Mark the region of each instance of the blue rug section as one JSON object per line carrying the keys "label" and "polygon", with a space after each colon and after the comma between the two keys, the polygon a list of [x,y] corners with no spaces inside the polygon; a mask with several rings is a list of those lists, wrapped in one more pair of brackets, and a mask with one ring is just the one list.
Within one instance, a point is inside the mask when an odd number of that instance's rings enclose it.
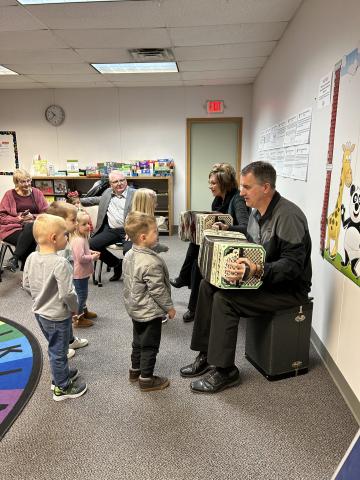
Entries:
{"label": "blue rug section", "polygon": [[33,394],[40,378],[42,369],[42,355],[41,348],[38,342],[31,332],[21,325],[6,318],[0,316],[0,439],[2,438],[19,415]]}

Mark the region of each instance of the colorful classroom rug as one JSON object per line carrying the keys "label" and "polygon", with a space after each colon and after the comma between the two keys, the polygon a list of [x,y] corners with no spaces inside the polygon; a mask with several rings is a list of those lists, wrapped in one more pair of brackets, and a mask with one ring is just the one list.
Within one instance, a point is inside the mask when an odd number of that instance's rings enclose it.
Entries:
{"label": "colorful classroom rug", "polygon": [[4,318],[0,314],[0,439],[4,436],[12,424],[20,414],[34,392],[38,383],[42,369],[42,354],[40,345],[35,337],[26,328],[19,324]]}

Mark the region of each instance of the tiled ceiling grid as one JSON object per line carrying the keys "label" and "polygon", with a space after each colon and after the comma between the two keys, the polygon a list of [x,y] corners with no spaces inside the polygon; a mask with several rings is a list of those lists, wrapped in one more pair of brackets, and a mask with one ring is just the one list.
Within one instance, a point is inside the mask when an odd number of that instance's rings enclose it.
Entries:
{"label": "tiled ceiling grid", "polygon": [[[264,65],[303,0],[164,0],[124,1],[31,5],[23,6],[15,0],[0,0],[0,64],[20,75],[0,75],[0,89],[15,88],[63,88],[78,87],[216,85],[252,83]],[[101,75],[91,67],[89,63],[113,63],[133,61],[128,51],[133,48],[172,48],[180,73]]]}

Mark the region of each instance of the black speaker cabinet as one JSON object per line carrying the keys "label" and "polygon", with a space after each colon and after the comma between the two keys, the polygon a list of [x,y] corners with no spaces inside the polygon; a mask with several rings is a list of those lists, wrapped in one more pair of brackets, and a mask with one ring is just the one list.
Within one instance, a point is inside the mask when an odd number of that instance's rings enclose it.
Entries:
{"label": "black speaker cabinet", "polygon": [[307,373],[308,369],[311,326],[313,305],[311,302],[306,304],[288,309],[270,313],[257,317],[247,319],[245,350],[245,357],[269,380],[276,380],[287,377]]}

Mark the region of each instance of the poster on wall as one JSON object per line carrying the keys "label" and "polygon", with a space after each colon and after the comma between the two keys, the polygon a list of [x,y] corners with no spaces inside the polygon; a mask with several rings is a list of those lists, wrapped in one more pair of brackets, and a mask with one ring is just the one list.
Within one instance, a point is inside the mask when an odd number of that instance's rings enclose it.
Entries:
{"label": "poster on wall", "polygon": [[0,175],[12,175],[13,171],[19,167],[17,146],[16,135],[15,131],[0,131]]}
{"label": "poster on wall", "polygon": [[355,283],[360,286],[360,165],[359,152],[360,118],[360,70],[358,69],[359,57],[358,49],[355,49],[343,58],[341,62],[335,67],[331,122],[329,129],[329,143],[326,172],[326,183],[324,197],[321,234],[321,250],[324,258]]}

